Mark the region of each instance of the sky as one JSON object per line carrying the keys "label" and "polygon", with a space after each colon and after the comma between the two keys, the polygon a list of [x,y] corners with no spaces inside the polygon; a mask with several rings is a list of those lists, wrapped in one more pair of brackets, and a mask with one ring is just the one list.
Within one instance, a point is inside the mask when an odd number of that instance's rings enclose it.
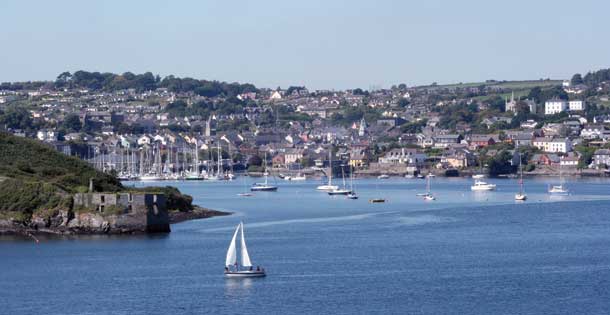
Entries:
{"label": "sky", "polygon": [[609,1],[518,0],[504,1],[476,0],[452,1],[448,0],[306,1],[271,0],[246,1],[242,0],[207,1],[203,0],[92,1],[74,0],[1,0],[0,5],[0,81],[54,80],[60,72],[81,70],[120,73],[128,71],[138,73],[149,71],[162,76],[173,75],[201,79],[252,83],[259,87],[306,86],[310,89],[378,88],[404,83],[410,86],[437,83],[477,82],[483,80],[568,79],[574,74],[610,67],[610,21],[607,17],[610,7]]}

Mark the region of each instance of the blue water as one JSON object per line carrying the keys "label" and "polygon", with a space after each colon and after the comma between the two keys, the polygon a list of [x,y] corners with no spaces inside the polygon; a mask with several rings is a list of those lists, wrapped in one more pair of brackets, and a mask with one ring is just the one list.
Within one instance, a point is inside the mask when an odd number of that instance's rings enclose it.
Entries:
{"label": "blue water", "polygon": [[[356,181],[360,200],[348,200],[315,191],[316,182],[278,182],[279,192],[258,194],[251,198],[237,197],[251,181],[171,183],[195,197],[195,202],[208,207],[236,212],[231,216],[185,222],[172,226],[172,233],[166,236],[114,237],[83,237],[63,239],[47,239],[38,244],[28,240],[3,239],[0,244],[0,313],[7,314],[344,314],[364,313],[391,314],[609,314],[610,307],[610,180],[583,180],[570,182],[570,196],[549,197],[545,192],[550,181],[542,179],[527,181],[528,202],[516,203],[513,199],[517,186],[516,180],[490,180],[499,186],[496,192],[472,193],[469,180],[435,178],[431,187],[439,200],[427,203],[414,195],[425,188],[424,181],[415,179],[365,180]],[[251,260],[266,267],[269,275],[263,279],[229,280],[222,276],[225,253],[235,226],[241,219],[244,223]],[[386,204],[370,204],[368,198],[386,197]]]}

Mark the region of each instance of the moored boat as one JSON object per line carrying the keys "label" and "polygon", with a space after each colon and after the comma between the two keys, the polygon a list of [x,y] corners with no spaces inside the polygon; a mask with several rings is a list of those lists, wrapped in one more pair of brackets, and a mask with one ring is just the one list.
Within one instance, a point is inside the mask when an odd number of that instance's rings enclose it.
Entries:
{"label": "moored boat", "polygon": [[496,185],[495,184],[491,184],[483,181],[476,180],[474,184],[474,185],[471,186],[471,190],[474,191],[492,191],[496,189]]}

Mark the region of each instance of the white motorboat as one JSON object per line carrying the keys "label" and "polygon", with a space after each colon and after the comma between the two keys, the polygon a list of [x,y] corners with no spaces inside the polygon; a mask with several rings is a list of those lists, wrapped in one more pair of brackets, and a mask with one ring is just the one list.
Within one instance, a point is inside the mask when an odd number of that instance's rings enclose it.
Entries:
{"label": "white motorboat", "polygon": [[163,179],[162,177],[155,174],[146,174],[139,177],[140,182],[141,181],[159,181]]}
{"label": "white motorboat", "polygon": [[390,177],[390,176],[386,174],[382,174],[377,177],[379,179],[389,179]]}
{"label": "white motorboat", "polygon": [[[231,278],[265,277],[266,275],[264,268],[258,267],[254,269],[249,256],[246,245],[244,233],[243,223],[239,223],[234,233],[226,255],[224,276]],[[236,240],[237,238],[238,232],[241,232],[241,261],[238,263]],[[241,264],[242,269],[238,268]]]}
{"label": "white motorboat", "polygon": [[306,180],[306,176],[302,174],[299,174],[295,176],[290,176],[288,179],[288,180],[293,181],[304,181]]}
{"label": "white motorboat", "polygon": [[496,189],[496,185],[485,182],[484,181],[476,180],[474,184],[474,185],[471,186],[471,190],[474,191],[492,191]]}
{"label": "white motorboat", "polygon": [[565,195],[569,193],[569,191],[565,185],[561,184],[559,185],[554,185],[550,187],[548,191],[550,194],[561,195]]}
{"label": "white motorboat", "polygon": [[474,179],[481,179],[485,178],[485,175],[483,174],[473,174],[472,177]]}

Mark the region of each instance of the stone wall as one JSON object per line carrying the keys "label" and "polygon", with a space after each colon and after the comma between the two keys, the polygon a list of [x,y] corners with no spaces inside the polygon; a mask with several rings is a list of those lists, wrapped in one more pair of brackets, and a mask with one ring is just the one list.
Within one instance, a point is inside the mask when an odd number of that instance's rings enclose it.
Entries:
{"label": "stone wall", "polygon": [[166,206],[166,197],[164,194],[132,193],[76,193],[73,198],[75,208],[83,207],[89,209],[95,209],[99,214],[103,215],[109,211],[111,206],[113,211],[107,214],[114,216],[114,220],[113,228],[121,230],[139,230],[150,233],[159,232],[170,232],[169,217]]}

